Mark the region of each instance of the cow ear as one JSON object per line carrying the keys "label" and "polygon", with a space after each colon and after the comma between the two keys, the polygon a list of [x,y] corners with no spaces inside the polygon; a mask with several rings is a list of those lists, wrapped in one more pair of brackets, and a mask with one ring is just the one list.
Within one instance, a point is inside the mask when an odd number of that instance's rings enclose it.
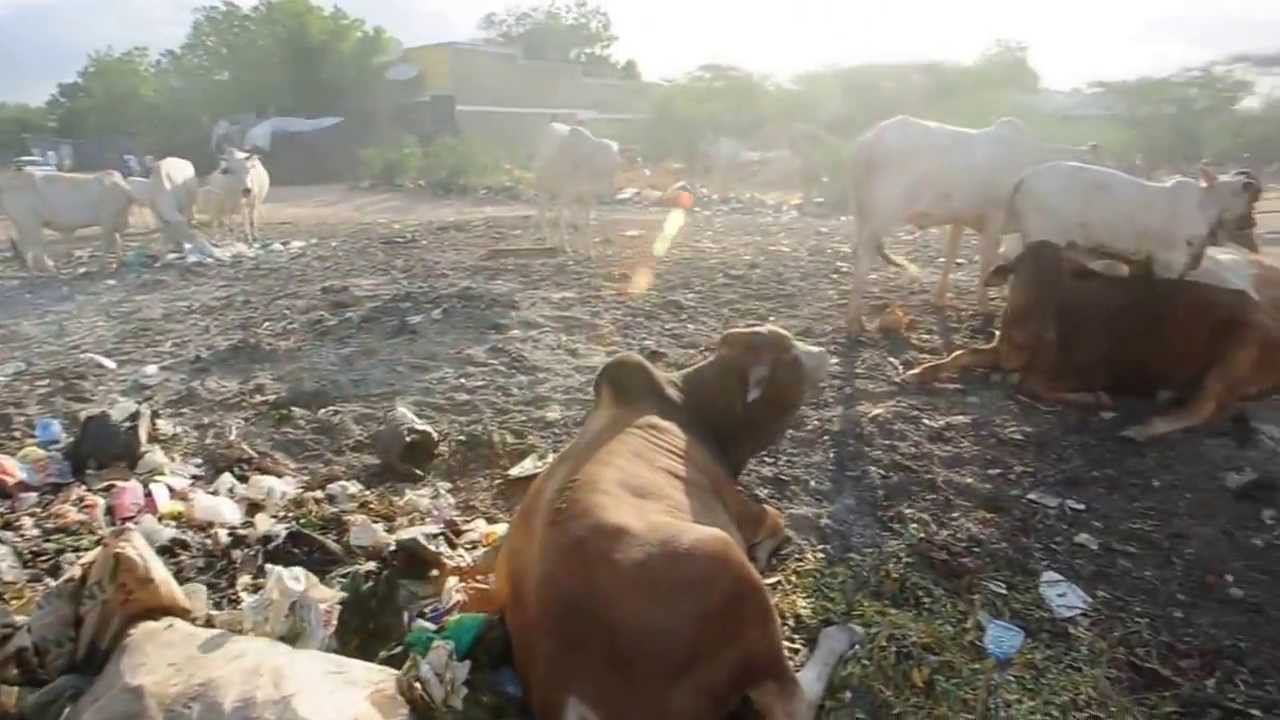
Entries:
{"label": "cow ear", "polygon": [[1200,165],[1200,176],[1202,183],[1205,187],[1211,187],[1215,186],[1218,180],[1217,174],[1210,169],[1207,165]]}

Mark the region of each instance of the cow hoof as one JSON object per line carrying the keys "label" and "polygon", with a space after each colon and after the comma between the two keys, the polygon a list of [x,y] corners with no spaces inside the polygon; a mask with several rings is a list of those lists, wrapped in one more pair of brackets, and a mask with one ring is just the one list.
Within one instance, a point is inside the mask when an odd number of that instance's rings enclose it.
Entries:
{"label": "cow hoof", "polygon": [[843,656],[865,641],[865,632],[860,626],[850,624],[828,626],[820,632],[817,643],[818,647],[824,650],[830,648],[831,652],[837,656]]}

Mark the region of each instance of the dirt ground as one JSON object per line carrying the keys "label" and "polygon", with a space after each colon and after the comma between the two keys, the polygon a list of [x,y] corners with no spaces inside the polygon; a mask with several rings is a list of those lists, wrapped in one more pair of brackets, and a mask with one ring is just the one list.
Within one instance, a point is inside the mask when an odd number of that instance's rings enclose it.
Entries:
{"label": "dirt ground", "polygon": [[[1280,613],[1280,526],[1267,511],[1279,506],[1280,401],[1254,403],[1248,417],[1139,446],[1116,434],[1154,410],[1151,400],[1126,401],[1115,415],[1042,405],[1017,396],[1000,379],[973,374],[929,390],[903,388],[895,378],[920,362],[989,338],[992,323],[974,312],[974,244],[968,238],[949,310],[935,311],[927,301],[942,260],[939,234],[900,233],[889,245],[923,269],[923,279],[881,265],[873,273],[871,301],[879,311],[896,302],[910,319],[905,337],[872,333],[851,343],[843,333],[843,310],[853,258],[840,221],[767,208],[695,213],[667,256],[655,261],[649,249],[663,214],[635,208],[605,208],[595,260],[499,252],[499,248],[537,243],[526,204],[435,199],[423,193],[372,193],[333,188],[282,188],[267,206],[264,248],[221,264],[173,262],[107,275],[92,241],[61,249],[62,276],[30,279],[9,259],[0,259],[0,366],[17,359],[28,367],[0,384],[0,453],[17,451],[39,415],[68,417],[121,397],[148,398],[178,428],[173,443],[194,457],[232,438],[289,456],[305,476],[382,484],[368,437],[386,410],[401,402],[443,432],[447,450],[433,474],[451,483],[466,513],[500,521],[512,511],[524,486],[504,480],[503,470],[534,450],[560,448],[575,431],[589,403],[593,374],[612,353],[636,349],[667,369],[691,364],[729,327],[770,321],[831,350],[839,360],[821,397],[804,410],[783,443],[750,465],[743,484],[785,512],[794,541],[781,553],[771,584],[797,657],[825,623],[854,619],[872,630],[870,646],[838,676],[823,717],[967,717],[976,715],[985,682],[979,611],[1024,627],[1029,639],[997,693],[1005,717],[1280,717],[1280,648],[1274,640]],[[1059,571],[1094,598],[1092,612],[1073,622],[1054,620],[1035,589],[1042,570]],[[216,561],[174,562],[179,579],[231,584]],[[1080,502],[1084,509],[1047,508],[1023,499],[1032,490]],[[1224,488],[1223,475],[1241,470],[1259,475],[1240,493]],[[120,369],[108,371],[80,357],[89,352],[111,357]],[[159,364],[159,384],[139,385],[138,370]],[[60,545],[34,565],[56,569]],[[1262,215],[1263,229],[1280,229],[1278,215]]]}

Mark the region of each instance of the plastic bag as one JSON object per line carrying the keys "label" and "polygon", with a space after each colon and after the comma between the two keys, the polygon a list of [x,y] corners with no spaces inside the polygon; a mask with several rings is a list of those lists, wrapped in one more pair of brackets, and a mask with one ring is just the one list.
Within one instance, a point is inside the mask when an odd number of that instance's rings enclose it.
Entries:
{"label": "plastic bag", "polygon": [[313,574],[300,567],[284,567],[267,564],[266,568],[266,584],[261,593],[248,599],[243,608],[243,628],[245,633],[280,640],[299,649],[327,650],[341,610],[340,603],[346,594],[323,585]]}

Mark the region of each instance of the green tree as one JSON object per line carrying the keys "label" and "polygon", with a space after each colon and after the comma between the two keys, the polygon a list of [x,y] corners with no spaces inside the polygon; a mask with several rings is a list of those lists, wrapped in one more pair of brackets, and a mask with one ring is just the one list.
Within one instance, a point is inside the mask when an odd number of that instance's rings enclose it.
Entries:
{"label": "green tree", "polygon": [[491,41],[518,47],[527,59],[581,63],[589,74],[639,79],[640,73],[634,60],[620,62],[611,54],[618,37],[613,31],[611,18],[604,8],[587,0],[568,1],[552,0],[544,4],[513,7],[501,12],[490,12],[481,18],[478,27]]}
{"label": "green tree", "polygon": [[766,127],[782,104],[774,101],[778,88],[770,79],[731,65],[709,64],[700,67],[657,93],[645,131],[645,154],[657,157],[675,157],[689,163],[697,158],[699,148],[707,141],[722,136],[747,140]]}
{"label": "green tree", "polygon": [[47,103],[48,112],[55,120],[56,133],[66,137],[82,137],[100,135],[142,133],[155,121],[156,95],[155,74],[149,53],[146,48],[136,47],[120,52],[110,48],[92,53],[74,81],[60,84]]}
{"label": "green tree", "polygon": [[0,158],[25,155],[30,151],[22,136],[27,134],[47,132],[49,128],[48,114],[44,108],[25,104],[0,102]]}
{"label": "green tree", "polygon": [[1230,72],[1212,68],[1193,68],[1166,76],[1146,77],[1123,81],[1092,83],[1094,89],[1105,94],[1117,109],[1120,118],[1133,132],[1136,138],[1136,150],[1151,162],[1183,165],[1196,162],[1216,149],[1212,130],[1228,124],[1240,103],[1254,92],[1254,82]]}
{"label": "green tree", "polygon": [[226,0],[196,9],[188,36],[178,48],[163,52],[155,61],[143,47],[117,52],[109,49],[92,54],[73,82],[62,83],[46,105],[60,135],[79,137],[120,133],[134,133],[150,152],[200,159],[207,154],[209,126],[219,117],[265,109],[287,115],[341,114],[357,125],[373,113],[381,81],[380,57],[390,44],[388,35],[339,9],[327,9],[308,0],[260,0],[250,7]]}

